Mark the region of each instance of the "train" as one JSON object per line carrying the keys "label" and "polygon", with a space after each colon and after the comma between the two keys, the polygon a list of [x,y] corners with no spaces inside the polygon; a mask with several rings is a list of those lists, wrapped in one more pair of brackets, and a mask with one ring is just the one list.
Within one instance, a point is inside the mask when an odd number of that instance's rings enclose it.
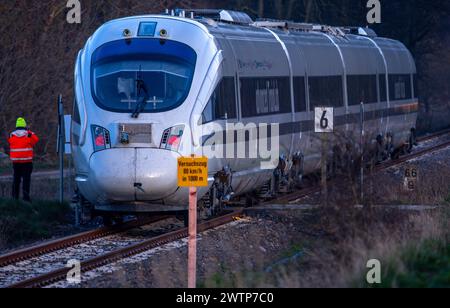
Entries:
{"label": "train", "polygon": [[[98,212],[104,215],[141,214],[185,211],[188,205],[189,189],[178,187],[177,162],[179,157],[208,156],[208,187],[199,188],[199,197],[211,213],[232,197],[250,195],[262,187],[282,182],[279,178],[293,175],[296,179],[320,169],[323,153],[323,138],[315,130],[315,108],[332,107],[334,131],[327,139],[330,145],[326,155],[342,155],[347,151],[358,152],[361,136],[361,118],[364,126],[364,146],[381,149],[377,155],[386,158],[399,149],[410,148],[413,144],[419,106],[415,62],[409,50],[399,41],[378,37],[373,30],[363,27],[339,27],[274,20],[252,20],[246,13],[224,10],[206,10],[174,10],[159,14],[122,18],[105,23],[89,38],[77,57],[75,67],[75,97],[71,127],[73,157],[78,195]],[[277,157],[235,157],[231,155],[207,156],[205,148],[212,137],[220,135],[236,135],[243,131],[244,154],[252,152],[252,140],[269,139],[275,134]],[[234,140],[221,144],[234,149],[240,144]],[[262,128],[277,125],[263,137]],[[234,127],[230,134],[224,127]]]}

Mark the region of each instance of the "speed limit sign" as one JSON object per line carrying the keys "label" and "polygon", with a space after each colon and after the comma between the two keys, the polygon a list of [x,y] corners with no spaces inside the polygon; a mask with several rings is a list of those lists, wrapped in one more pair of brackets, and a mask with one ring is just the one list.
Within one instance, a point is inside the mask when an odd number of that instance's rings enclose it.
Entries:
{"label": "speed limit sign", "polygon": [[315,108],[315,132],[318,133],[332,133],[334,130],[334,108],[330,107],[319,107]]}

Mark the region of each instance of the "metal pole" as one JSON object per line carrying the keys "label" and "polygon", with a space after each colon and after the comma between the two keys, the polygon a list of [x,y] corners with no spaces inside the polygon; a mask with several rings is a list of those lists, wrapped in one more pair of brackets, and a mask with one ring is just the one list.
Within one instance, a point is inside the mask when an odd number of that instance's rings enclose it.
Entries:
{"label": "metal pole", "polygon": [[322,133],[322,155],[321,172],[322,188],[325,204],[326,205],[328,205],[328,196],[327,177],[327,164],[328,148],[327,150],[328,144],[328,133]]}
{"label": "metal pole", "polygon": [[190,187],[189,194],[189,240],[188,263],[188,288],[194,289],[196,288],[197,258],[197,187]]}
{"label": "metal pole", "polygon": [[58,100],[58,107],[59,127],[58,132],[59,136],[58,147],[59,158],[60,184],[59,199],[60,203],[64,203],[64,154],[65,150],[64,117],[64,110],[63,106],[62,95],[59,95]]}
{"label": "metal pole", "polygon": [[361,204],[364,205],[364,146],[365,132],[364,125],[365,119],[364,112],[365,114],[364,102],[361,102],[360,113],[360,127],[361,131],[360,148],[361,155],[360,180],[360,187],[361,191],[360,200]]}

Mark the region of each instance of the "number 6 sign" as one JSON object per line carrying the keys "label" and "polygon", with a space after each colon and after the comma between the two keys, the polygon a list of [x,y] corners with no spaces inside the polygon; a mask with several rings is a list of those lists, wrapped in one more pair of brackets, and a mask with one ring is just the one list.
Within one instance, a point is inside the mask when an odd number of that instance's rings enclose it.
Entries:
{"label": "number 6 sign", "polygon": [[334,108],[330,107],[317,107],[319,108],[315,108],[315,132],[318,133],[332,133],[334,130]]}

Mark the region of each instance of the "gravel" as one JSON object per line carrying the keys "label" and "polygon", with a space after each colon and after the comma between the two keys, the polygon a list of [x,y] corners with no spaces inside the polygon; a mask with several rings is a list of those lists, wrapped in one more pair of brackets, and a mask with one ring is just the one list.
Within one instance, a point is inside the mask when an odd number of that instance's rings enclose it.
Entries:
{"label": "gravel", "polygon": [[[198,249],[198,278],[201,285],[215,287],[230,286],[226,280],[233,280],[245,284],[245,275],[241,276],[243,272],[261,272],[287,257],[289,253],[300,241],[304,241],[304,236],[295,221],[302,216],[298,211],[295,215],[287,215],[283,212],[271,217],[257,218],[247,217],[241,220],[204,233],[199,236]],[[151,288],[171,288],[187,286],[187,241],[183,240],[149,251],[145,253],[102,268],[82,277],[83,281],[79,287],[121,288],[126,287]],[[67,282],[52,287],[68,287]]]}

